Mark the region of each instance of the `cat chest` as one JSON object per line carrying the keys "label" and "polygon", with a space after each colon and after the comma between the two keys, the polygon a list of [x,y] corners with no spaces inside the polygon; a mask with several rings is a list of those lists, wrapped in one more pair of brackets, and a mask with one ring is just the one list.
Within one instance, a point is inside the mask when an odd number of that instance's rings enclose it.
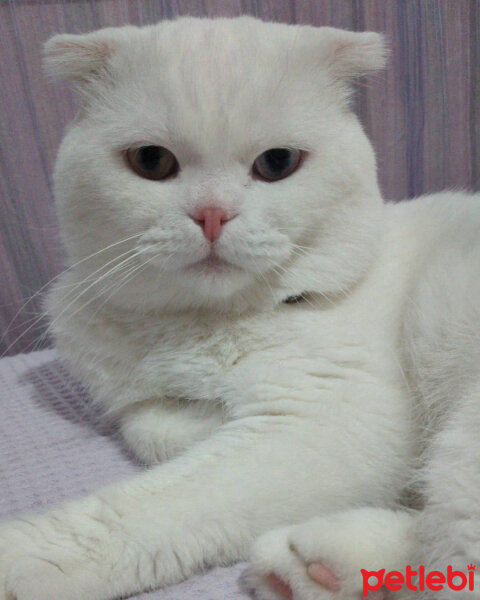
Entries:
{"label": "cat chest", "polygon": [[142,362],[139,380],[153,390],[159,390],[164,397],[216,401],[224,399],[269,393],[278,390],[281,395],[286,388],[289,393],[308,393],[329,392],[362,378],[364,372],[372,372],[368,365],[378,365],[378,358],[358,332],[353,332],[352,328],[335,320],[326,324],[323,320],[307,318],[295,318],[289,313],[267,323],[249,322],[234,326],[225,325],[214,328],[177,328],[174,335],[161,335]]}
{"label": "cat chest", "polygon": [[164,397],[197,400],[217,400],[223,395],[222,391],[228,383],[237,364],[251,349],[248,336],[241,335],[239,331],[231,327],[218,331],[196,331],[192,329],[177,330],[174,336],[160,334],[157,342],[141,362],[139,379],[143,385],[159,390]]}

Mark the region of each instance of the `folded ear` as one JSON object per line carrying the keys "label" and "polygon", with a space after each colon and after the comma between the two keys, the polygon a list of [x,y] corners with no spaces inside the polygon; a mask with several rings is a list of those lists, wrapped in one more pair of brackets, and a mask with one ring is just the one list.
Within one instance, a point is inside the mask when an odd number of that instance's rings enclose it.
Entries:
{"label": "folded ear", "polygon": [[78,35],[72,34],[62,34],[56,35],[49,39],[44,46],[44,67],[46,72],[57,80],[79,81],[90,80],[99,76],[107,70],[108,64],[116,49],[122,36],[117,28],[107,28],[90,33]]}
{"label": "folded ear", "polygon": [[387,55],[387,48],[384,35],[374,32],[354,32],[326,27],[320,28],[323,39],[323,57],[337,76],[345,78],[350,78],[362,76],[374,71],[381,69],[385,66]]}

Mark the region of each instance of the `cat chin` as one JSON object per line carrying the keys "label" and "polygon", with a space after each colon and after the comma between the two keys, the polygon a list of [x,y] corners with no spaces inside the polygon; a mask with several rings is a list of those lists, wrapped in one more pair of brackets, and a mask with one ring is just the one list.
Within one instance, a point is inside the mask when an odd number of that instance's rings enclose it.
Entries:
{"label": "cat chin", "polygon": [[251,278],[248,274],[233,266],[228,265],[224,263],[214,265],[207,263],[196,266],[192,266],[184,279],[184,284],[182,287],[190,293],[193,298],[197,298],[199,302],[206,301],[208,304],[217,299],[224,300],[231,298],[250,282]]}
{"label": "cat chin", "polygon": [[[135,312],[145,310],[154,312],[159,311],[176,312],[186,310],[217,310],[221,312],[238,312],[249,308],[251,303],[258,304],[261,293],[253,275],[237,267],[226,263],[218,264],[208,264],[205,260],[201,262],[168,274],[163,273],[158,280],[151,276],[140,284],[122,287],[121,292],[110,297],[108,303],[113,307]],[[143,293],[137,293],[140,286]],[[256,300],[252,301],[254,295]]]}
{"label": "cat chin", "polygon": [[210,255],[188,266],[185,270],[189,273],[196,275],[200,275],[201,277],[210,278],[214,281],[219,278],[234,276],[237,273],[242,271],[239,267],[215,255]]}

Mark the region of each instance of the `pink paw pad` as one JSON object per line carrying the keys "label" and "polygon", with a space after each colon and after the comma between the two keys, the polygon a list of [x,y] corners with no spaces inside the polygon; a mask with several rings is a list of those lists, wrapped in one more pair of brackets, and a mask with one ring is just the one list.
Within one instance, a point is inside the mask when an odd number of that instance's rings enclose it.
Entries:
{"label": "pink paw pad", "polygon": [[307,573],[313,580],[326,588],[331,591],[335,592],[340,590],[340,581],[336,575],[332,571],[326,567],[321,563],[311,563],[307,568]]}
{"label": "pink paw pad", "polygon": [[[341,586],[340,581],[331,570],[326,567],[321,563],[311,563],[307,568],[307,574],[316,582],[333,592],[339,591]],[[387,600],[387,591],[382,589],[370,592],[368,595],[368,600]]]}
{"label": "pink paw pad", "polygon": [[266,578],[270,586],[274,591],[280,595],[290,600],[293,598],[292,590],[289,584],[285,582],[276,575],[274,573],[270,573]]}

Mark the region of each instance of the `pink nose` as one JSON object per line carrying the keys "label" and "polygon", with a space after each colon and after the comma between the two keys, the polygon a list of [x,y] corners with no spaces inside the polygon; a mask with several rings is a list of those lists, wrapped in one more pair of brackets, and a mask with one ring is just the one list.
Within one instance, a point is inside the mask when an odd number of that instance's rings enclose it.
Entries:
{"label": "pink nose", "polygon": [[218,207],[203,207],[194,213],[193,220],[202,227],[205,238],[212,243],[216,241],[220,237],[223,225],[234,217],[229,217],[225,209]]}

